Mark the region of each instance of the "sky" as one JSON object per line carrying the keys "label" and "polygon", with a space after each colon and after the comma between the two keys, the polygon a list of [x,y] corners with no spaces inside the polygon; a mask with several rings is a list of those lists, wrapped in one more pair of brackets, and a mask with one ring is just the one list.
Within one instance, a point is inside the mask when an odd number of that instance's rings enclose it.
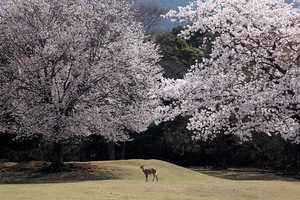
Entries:
{"label": "sky", "polygon": [[[195,0],[137,0],[137,2],[146,2],[144,3],[150,2],[158,4],[165,8],[167,11],[172,9],[177,10],[177,7],[180,6],[185,6],[189,4],[189,2],[193,2]],[[176,22],[171,22],[167,20],[166,20],[158,27],[157,28],[158,30],[169,31],[171,31],[173,27],[177,26],[180,24]],[[292,0],[283,0],[287,3],[291,3],[294,1]],[[295,7],[299,7],[299,4],[295,4]],[[183,23],[182,25],[184,25]]]}

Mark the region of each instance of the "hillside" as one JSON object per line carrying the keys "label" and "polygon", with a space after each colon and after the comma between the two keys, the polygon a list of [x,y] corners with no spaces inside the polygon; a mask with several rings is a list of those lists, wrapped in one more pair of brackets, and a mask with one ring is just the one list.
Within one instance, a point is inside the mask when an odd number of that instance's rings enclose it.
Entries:
{"label": "hillside", "polygon": [[[256,199],[299,199],[299,181],[285,181],[276,179],[266,180],[232,180],[218,178],[210,176],[158,160],[136,160],[102,161],[79,163],[65,163],[71,167],[72,171],[55,174],[39,173],[33,171],[34,164],[43,164],[36,161],[25,164],[10,163],[10,167],[8,166],[0,168],[1,180],[10,178],[11,182],[2,182],[0,189],[0,199],[34,199],[120,199],[187,199],[191,200],[198,199]],[[159,181],[153,183],[149,175],[149,182],[145,182],[145,176],[139,166],[144,163],[147,168],[156,168]],[[23,172],[15,172],[18,168]],[[27,171],[23,169],[27,164]],[[9,170],[12,166],[14,170]],[[28,168],[33,169],[28,171]]]}

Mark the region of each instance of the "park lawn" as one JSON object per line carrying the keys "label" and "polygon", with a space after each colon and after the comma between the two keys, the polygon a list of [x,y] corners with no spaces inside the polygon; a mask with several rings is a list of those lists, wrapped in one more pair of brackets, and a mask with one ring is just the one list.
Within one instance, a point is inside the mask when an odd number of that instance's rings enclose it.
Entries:
{"label": "park lawn", "polygon": [[[124,161],[100,161],[91,163],[110,169],[111,179],[105,180],[80,181],[68,180],[53,183],[9,184],[0,184],[0,199],[61,199],[152,199],[232,199],[299,199],[300,195],[300,181],[268,180],[241,180],[237,181],[219,178],[197,172],[162,161],[156,160],[126,160]],[[139,167],[141,164],[145,164],[145,168],[156,168],[159,182],[152,182],[153,177],[149,176],[149,182],[145,182],[145,177]]]}

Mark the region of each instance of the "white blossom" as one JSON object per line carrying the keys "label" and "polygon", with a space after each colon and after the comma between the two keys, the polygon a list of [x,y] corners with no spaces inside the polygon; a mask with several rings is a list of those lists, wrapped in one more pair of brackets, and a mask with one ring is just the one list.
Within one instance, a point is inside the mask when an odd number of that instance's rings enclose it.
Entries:
{"label": "white blossom", "polygon": [[151,122],[151,113],[158,103],[157,99],[149,91],[156,85],[161,77],[161,68],[156,64],[160,58],[158,50],[153,41],[144,42],[143,27],[134,20],[131,8],[131,4],[124,0],[9,0],[1,2],[0,13],[0,31],[1,79],[1,115],[10,112],[16,120],[15,124],[0,123],[3,130],[13,129],[19,137],[30,137],[36,134],[41,134],[49,141],[63,142],[71,137],[84,137],[91,134],[101,134],[109,141],[125,141],[130,139],[125,130],[143,131]]}
{"label": "white blossom", "polygon": [[300,143],[299,122],[300,118],[299,113],[299,87],[300,75],[299,70],[300,40],[300,11],[281,0],[198,0],[186,7],[180,9],[178,13],[171,11],[164,17],[184,19],[192,22],[180,35],[184,38],[188,38],[194,32],[205,32],[218,33],[219,36],[215,39],[210,59],[206,59],[203,63],[192,66],[190,70],[185,76],[183,80],[163,80],[161,85],[152,92],[167,100],[172,100],[172,105],[157,107],[157,122],[172,119],[177,115],[190,115],[191,117],[188,128],[195,131],[195,139],[205,139],[223,130],[227,134],[231,133],[237,135],[243,140],[251,139],[252,131],[281,134],[284,139]]}

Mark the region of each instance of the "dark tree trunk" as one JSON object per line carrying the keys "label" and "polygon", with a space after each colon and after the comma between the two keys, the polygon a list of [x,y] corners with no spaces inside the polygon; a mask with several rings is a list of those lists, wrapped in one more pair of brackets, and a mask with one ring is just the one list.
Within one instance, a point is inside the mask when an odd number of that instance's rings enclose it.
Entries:
{"label": "dark tree trunk", "polygon": [[222,169],[227,169],[226,161],[227,159],[226,158],[226,154],[223,154],[222,157]]}
{"label": "dark tree trunk", "polygon": [[115,160],[115,153],[114,142],[112,141],[111,140],[108,144],[108,152],[109,160]]}
{"label": "dark tree trunk", "polygon": [[287,141],[285,146],[286,156],[288,161],[288,165],[286,167],[286,171],[291,171],[293,173],[298,173],[300,170],[299,166],[300,152],[300,146],[299,144],[295,144],[289,141]]}
{"label": "dark tree trunk", "polygon": [[125,141],[121,143],[121,152],[120,159],[123,160],[125,159],[125,148],[126,142]]}
{"label": "dark tree trunk", "polygon": [[223,139],[222,144],[222,148],[221,163],[222,161],[221,165],[222,169],[227,169],[226,163],[227,161],[227,153],[228,149],[227,145],[227,141],[226,134],[225,136],[223,132],[222,137],[222,141]]}
{"label": "dark tree trunk", "polygon": [[63,163],[63,144],[61,143],[56,143],[55,141],[53,151],[53,158],[50,170],[52,172],[62,172],[64,164]]}

